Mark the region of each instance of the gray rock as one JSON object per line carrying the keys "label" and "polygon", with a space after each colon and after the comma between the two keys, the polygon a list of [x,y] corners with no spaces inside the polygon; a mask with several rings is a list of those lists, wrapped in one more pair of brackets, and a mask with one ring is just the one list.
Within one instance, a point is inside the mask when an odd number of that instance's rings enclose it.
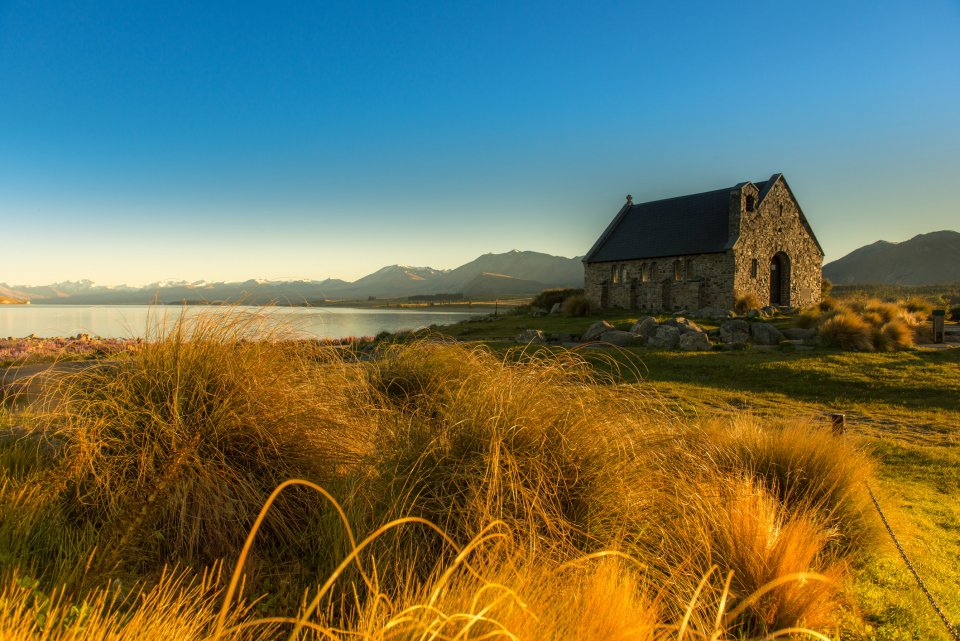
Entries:
{"label": "gray rock", "polygon": [[525,329],[515,339],[517,343],[526,344],[542,344],[546,342],[543,332],[537,329]]}
{"label": "gray rock", "polygon": [[654,317],[648,316],[641,318],[631,327],[630,332],[645,339],[657,329],[658,323]]}
{"label": "gray rock", "polygon": [[605,332],[600,336],[600,340],[617,346],[626,347],[634,345],[640,340],[637,335],[630,332],[613,329]]}
{"label": "gray rock", "polygon": [[703,330],[694,322],[682,317],[677,317],[666,320],[663,324],[677,327],[681,333],[694,332],[703,332]]}
{"label": "gray rock", "polygon": [[547,311],[541,308],[532,308],[529,314],[532,317],[543,317],[547,315]]}
{"label": "gray rock", "polygon": [[742,345],[747,343],[750,338],[750,326],[745,320],[735,319],[724,322],[720,327],[720,333],[721,339],[724,343]]}
{"label": "gray rock", "polygon": [[590,341],[597,340],[605,332],[614,329],[613,325],[606,321],[601,320],[592,324],[582,336],[582,341]]}
{"label": "gray rock", "polygon": [[680,331],[676,326],[660,325],[653,334],[648,339],[647,346],[662,349],[674,349],[678,347],[680,339]]}
{"label": "gray rock", "polygon": [[767,323],[755,322],[750,324],[750,334],[755,345],[777,345],[784,339],[784,335],[776,327]]}
{"label": "gray rock", "polygon": [[562,311],[562,304],[558,302],[553,305],[550,311],[550,314],[553,315],[560,314]]}
{"label": "gray rock", "polygon": [[681,335],[679,339],[679,349],[686,351],[708,351],[713,348],[706,333],[702,332],[695,332],[691,331]]}
{"label": "gray rock", "polygon": [[790,328],[786,328],[782,330],[783,335],[788,339],[793,340],[800,340],[804,341],[811,340],[816,336],[816,329],[812,328],[802,328],[792,327]]}
{"label": "gray rock", "polygon": [[746,317],[750,319],[756,318],[762,316],[761,311],[757,309],[752,309],[747,312]]}

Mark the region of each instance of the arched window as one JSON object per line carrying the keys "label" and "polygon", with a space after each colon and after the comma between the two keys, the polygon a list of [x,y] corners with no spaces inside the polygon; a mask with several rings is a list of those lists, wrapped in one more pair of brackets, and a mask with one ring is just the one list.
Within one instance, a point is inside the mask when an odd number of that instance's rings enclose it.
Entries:
{"label": "arched window", "polygon": [[755,210],[756,200],[753,195],[748,195],[746,198],[746,212],[752,212]]}
{"label": "arched window", "polygon": [[681,260],[674,260],[674,281],[681,281],[683,278],[682,269],[682,265],[683,265]]}
{"label": "arched window", "polygon": [[751,277],[753,278],[757,278],[758,274],[758,261],[757,259],[753,259],[751,263]]}
{"label": "arched window", "polygon": [[650,278],[650,264],[646,263],[641,264],[641,282],[649,282]]}
{"label": "arched window", "polygon": [[620,265],[619,278],[620,282],[622,283],[626,283],[627,281],[626,266],[624,265]]}
{"label": "arched window", "polygon": [[693,259],[686,259],[686,279],[690,279],[694,278],[695,274],[694,269]]}
{"label": "arched window", "polygon": [[613,284],[619,284],[619,271],[617,265],[611,265],[611,280]]}

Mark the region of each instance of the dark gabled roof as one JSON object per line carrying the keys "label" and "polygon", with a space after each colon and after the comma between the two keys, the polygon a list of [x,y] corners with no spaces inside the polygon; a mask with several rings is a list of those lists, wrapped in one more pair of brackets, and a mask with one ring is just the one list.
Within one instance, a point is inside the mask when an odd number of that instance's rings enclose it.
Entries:
{"label": "dark gabled roof", "polygon": [[[722,252],[730,248],[729,222],[730,192],[746,183],[737,186],[696,194],[631,205],[625,205],[594,246],[584,257],[583,262],[598,262]],[[767,181],[754,183],[763,194],[767,186]]]}

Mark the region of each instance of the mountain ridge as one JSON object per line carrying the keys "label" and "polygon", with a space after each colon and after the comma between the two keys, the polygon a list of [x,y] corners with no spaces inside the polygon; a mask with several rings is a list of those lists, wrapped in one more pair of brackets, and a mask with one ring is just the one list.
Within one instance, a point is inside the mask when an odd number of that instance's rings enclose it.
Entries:
{"label": "mountain ridge", "polygon": [[960,231],[942,230],[917,235],[905,241],[895,242],[880,240],[857,249],[823,267],[823,275],[835,284],[933,285],[960,282]]}
{"label": "mountain ridge", "polygon": [[326,300],[355,300],[371,298],[400,298],[430,294],[461,294],[468,297],[533,294],[550,287],[583,287],[583,268],[579,257],[569,258],[531,251],[514,250],[501,254],[488,253],[458,267],[446,270],[405,265],[387,265],[352,282],[340,279],[272,281],[257,279],[235,282],[218,282],[173,280],[161,281],[142,287],[97,285],[89,280],[66,281],[40,286],[11,286],[0,282],[0,295],[41,304],[138,304],[213,301],[239,301],[251,304],[261,304],[276,301],[293,304]]}

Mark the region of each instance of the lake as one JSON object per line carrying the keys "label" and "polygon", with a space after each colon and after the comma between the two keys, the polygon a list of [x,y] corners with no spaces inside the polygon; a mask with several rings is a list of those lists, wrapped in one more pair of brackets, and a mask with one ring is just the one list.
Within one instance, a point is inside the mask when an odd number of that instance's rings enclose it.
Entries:
{"label": "lake", "polygon": [[[182,308],[175,306],[153,306],[123,305],[111,306],[35,305],[0,305],[0,337],[23,337],[33,334],[39,337],[72,336],[82,333],[109,338],[135,338],[145,336],[148,326],[154,326],[158,317],[165,317],[169,322],[178,317]],[[304,335],[322,338],[339,338],[351,336],[372,336],[384,331],[414,330],[434,325],[447,325],[486,314],[491,310],[484,308],[454,311],[331,307],[304,308],[300,307],[245,307],[191,306],[186,308],[188,316],[200,313],[228,313],[235,310],[262,311],[280,323],[293,328]]]}

